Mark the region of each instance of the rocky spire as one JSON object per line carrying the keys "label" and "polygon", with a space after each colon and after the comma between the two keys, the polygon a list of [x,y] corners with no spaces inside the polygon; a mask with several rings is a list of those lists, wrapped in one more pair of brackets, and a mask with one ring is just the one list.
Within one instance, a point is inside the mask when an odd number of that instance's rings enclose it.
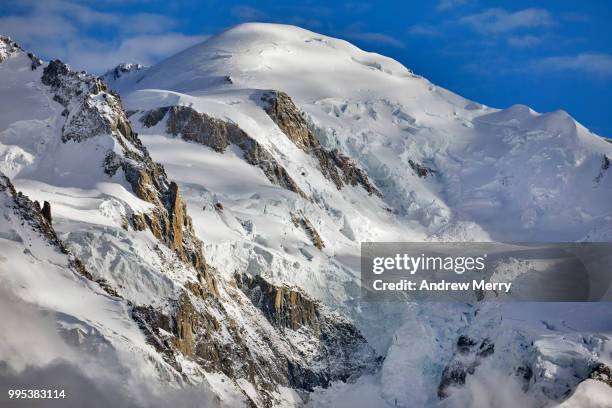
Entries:
{"label": "rocky spire", "polygon": [[49,224],[52,224],[51,207],[49,202],[45,200],[41,211],[42,216],[46,219]]}

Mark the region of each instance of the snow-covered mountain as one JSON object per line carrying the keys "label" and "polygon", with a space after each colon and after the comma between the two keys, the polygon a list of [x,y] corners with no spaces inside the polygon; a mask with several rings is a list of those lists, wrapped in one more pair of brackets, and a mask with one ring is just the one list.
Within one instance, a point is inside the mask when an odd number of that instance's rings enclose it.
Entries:
{"label": "snow-covered mountain", "polygon": [[[100,348],[117,360],[136,390],[163,384],[179,392],[165,394],[187,407],[205,403],[227,406],[477,406],[612,405],[610,382],[612,314],[607,304],[361,304],[359,282],[360,241],[610,241],[612,237],[612,144],[587,130],[563,111],[540,114],[520,104],[504,110],[489,108],[438,87],[389,58],[363,51],[346,42],[295,27],[269,24],[243,24],[150,67],[123,64],[99,78],[75,72],[59,61],[44,63],[4,37],[0,42],[0,171],[5,175],[1,237],[0,279],[4,290],[36,311],[36,317],[59,328],[52,340],[69,348],[72,358],[103,359]],[[44,367],[50,357],[35,356],[11,334],[3,340],[17,353],[8,365],[14,375],[28,366]],[[91,381],[96,372],[81,366],[81,375]],[[91,299],[84,308],[73,303],[73,299]],[[16,192],[48,204],[41,207]],[[142,394],[135,404],[152,405]],[[56,288],[57,298],[47,296],[48,288]],[[76,345],[69,339],[74,331],[79,339]],[[26,274],[32,264],[37,277]]]}

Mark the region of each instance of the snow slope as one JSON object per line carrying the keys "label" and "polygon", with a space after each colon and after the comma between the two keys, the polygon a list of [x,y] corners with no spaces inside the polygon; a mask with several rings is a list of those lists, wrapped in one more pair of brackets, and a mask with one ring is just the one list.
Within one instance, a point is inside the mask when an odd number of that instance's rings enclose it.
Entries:
{"label": "snow slope", "polygon": [[[127,109],[141,112],[131,117],[154,158],[167,165],[168,171],[185,189],[186,199],[194,217],[197,233],[207,245],[210,261],[221,269],[241,269],[299,285],[313,295],[355,317],[368,339],[387,355],[387,363],[373,385],[388,404],[409,400],[417,393],[425,394],[422,404],[436,404],[435,390],[446,358],[450,358],[458,333],[486,331],[489,337],[495,330],[479,319],[452,323],[457,307],[444,308],[442,323],[435,319],[437,307],[420,306],[382,310],[383,306],[359,305],[357,292],[359,241],[463,240],[544,241],[606,240],[612,224],[612,177],[605,167],[605,157],[612,157],[612,144],[588,131],[563,111],[540,114],[520,104],[501,111],[465,99],[432,84],[391,59],[363,51],[346,42],[290,26],[263,24],[242,24],[151,67],[137,82],[120,84]],[[167,134],[164,120],[150,129],[140,123],[142,113],[162,106],[186,105],[202,113],[237,124],[254,139],[269,148],[311,200],[304,199],[266,181],[260,170],[240,160],[241,152],[230,148],[223,154]],[[318,170],[316,161],[290,142],[265,111],[260,95],[267,90],[285,91],[301,109],[311,129],[325,148],[337,148],[354,159],[383,193],[383,199],[365,194],[360,187],[337,188]],[[539,306],[530,305],[524,314],[523,305],[496,310],[496,316],[524,316],[498,342],[512,342],[517,332],[533,341],[549,334],[540,316],[565,315],[567,326],[574,327],[588,315],[598,314],[592,326],[582,327],[581,332],[609,335],[611,316],[606,307],[592,305],[570,314],[566,305],[557,305],[538,314]],[[300,209],[315,226],[326,245],[318,251],[300,229],[291,225],[289,214]],[[407,354],[408,349],[439,332],[440,345],[427,344]],[[430,368],[409,388],[402,380],[408,372],[412,377],[425,366]],[[437,346],[445,351],[428,362],[415,354],[432,354]],[[435,172],[420,178],[411,161]],[[376,316],[404,316],[382,322]],[[515,362],[498,369],[505,376]],[[214,202],[223,203],[223,213],[214,210]],[[405,363],[392,363],[397,353]],[[326,404],[342,400],[321,399]],[[421,335],[410,335],[419,326]]]}
{"label": "snow slope", "polygon": [[[501,406],[558,404],[579,386],[574,398],[581,402],[590,368],[599,361],[609,365],[612,313],[606,305],[552,305],[364,304],[359,301],[359,243],[365,241],[574,241],[582,239],[608,241],[612,235],[612,177],[607,160],[612,157],[612,144],[587,130],[563,111],[540,114],[521,105],[502,110],[486,107],[440,88],[387,57],[362,51],[346,42],[295,27],[269,24],[242,24],[149,68],[106,78],[110,87],[120,92],[131,123],[154,160],[163,164],[170,179],[177,181],[197,236],[205,245],[206,260],[229,282],[236,272],[261,277],[278,285],[294,285],[355,322],[377,352],[386,357],[379,371],[313,391],[306,399],[311,406]],[[40,71],[31,71],[24,53],[1,64],[0,93],[16,100],[8,110],[0,113],[0,168],[29,196],[52,203],[57,231],[99,274],[137,303],[156,304],[171,295],[190,272],[159,273],[161,260],[155,238],[147,232],[125,231],[121,225],[125,214],[147,210],[149,204],[135,197],[120,175],[102,179],[91,163],[100,163],[118,139],[101,137],[74,145],[59,142],[61,110],[37,84]],[[150,113],[174,106],[184,107],[229,125],[237,125],[259,148],[296,183],[293,191],[271,179],[261,167],[249,162],[243,148],[232,142],[222,151],[184,137],[194,123],[178,122],[184,132],[169,133],[170,110],[152,124]],[[322,147],[313,151],[298,144],[269,112],[267,98],[270,90],[284,91],[301,111],[302,120]],[[316,152],[336,150],[350,158],[383,195],[369,194],[362,184],[337,186]],[[447,399],[438,398],[441,379],[453,364],[461,368],[477,360],[479,365],[462,387],[449,387]],[[207,372],[206,379],[225,402],[250,391],[248,382],[222,393],[224,381]],[[462,335],[477,345],[493,343],[496,351],[484,358],[471,348],[465,355],[457,351]],[[300,397],[288,390],[276,403],[291,406]],[[486,397],[494,382],[499,389],[497,400]],[[611,389],[598,387],[605,401],[611,401]],[[317,244],[313,229],[324,245]],[[513,378],[498,386],[499,379]]]}
{"label": "snow slope", "polygon": [[[14,201],[26,196],[45,202],[44,206],[30,204],[31,217],[47,219],[44,223],[67,256],[68,250],[83,261],[85,281],[81,289],[62,283],[75,272],[46,253],[32,255],[35,260],[44,255],[41,267],[32,266],[35,275],[29,275],[28,242],[15,233],[9,216],[1,221],[7,238],[1,242],[5,257],[6,291],[24,302],[40,302],[53,312],[74,315],[79,320],[113,312],[117,315],[84,327],[83,331],[102,330],[99,343],[112,342],[115,335],[126,342],[137,360],[125,362],[148,386],[163,382],[158,392],[167,392],[171,399],[122,401],[122,405],[142,406],[180,404],[214,404],[220,406],[252,406],[295,405],[301,399],[298,393],[377,369],[380,359],[351,321],[312,300],[296,287],[272,285],[236,270],[224,269],[225,277],[209,266],[193,229],[192,220],[182,198],[182,190],[168,178],[164,168],[153,161],[128,122],[119,97],[109,91],[97,77],[73,71],[59,60],[44,63],[30,56],[5,37],[0,37],[0,51],[10,50],[0,64],[1,94],[11,96],[12,115],[4,115],[0,124],[0,170],[11,176],[20,193],[12,192]],[[88,290],[109,293],[117,305],[100,302]],[[32,366],[23,364],[9,373],[11,377],[25,378]],[[124,398],[136,398],[138,390],[130,391],[131,383],[126,381]],[[17,358],[28,357],[27,348],[18,348]],[[95,375],[94,364],[86,367],[89,378]],[[50,360],[39,369],[53,371]],[[0,208],[11,210],[10,198]],[[54,296],[45,296],[44,290],[55,289]],[[86,343],[78,352],[89,355]],[[173,388],[186,393],[175,397]],[[137,330],[129,336],[120,330]],[[24,291],[14,290],[11,280]],[[45,270],[47,262],[57,266]],[[119,364],[114,370],[125,370]]]}
{"label": "snow slope", "polygon": [[[7,388],[33,387],[63,390],[68,397],[63,406],[74,407],[86,405],[102,407],[114,404],[121,406],[165,406],[169,400],[183,401],[186,406],[195,400],[212,402],[209,391],[206,387],[187,389],[188,396],[181,397],[176,394],[177,383],[182,382],[148,343],[135,321],[131,318],[130,305],[124,300],[108,293],[82,273],[89,273],[77,264],[73,255],[66,251],[49,224],[42,218],[34,203],[24,196],[16,194],[9,180],[0,174],[0,246],[2,250],[0,258],[0,313],[3,323],[3,330],[0,336],[0,355],[2,359],[0,382]],[[10,407],[7,395],[2,395],[0,401]]]}

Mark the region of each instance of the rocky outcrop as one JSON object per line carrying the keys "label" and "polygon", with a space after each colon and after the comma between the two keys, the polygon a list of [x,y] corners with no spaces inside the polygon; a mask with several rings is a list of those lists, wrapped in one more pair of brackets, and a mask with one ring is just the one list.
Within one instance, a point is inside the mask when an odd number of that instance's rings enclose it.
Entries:
{"label": "rocky outcrop", "polygon": [[434,176],[436,172],[436,171],[409,158],[408,162],[410,166],[415,173],[419,178],[425,178],[429,176]]}
{"label": "rocky outcrop", "polygon": [[52,224],[52,220],[50,203],[48,201],[44,201],[43,208],[42,206],[41,214],[47,221],[50,225]]}
{"label": "rocky outcrop", "polygon": [[196,111],[192,107],[183,106],[161,107],[147,112],[141,117],[142,126],[149,127],[157,125],[166,115],[166,133],[181,137],[185,140],[202,144],[212,148],[216,151],[222,153],[231,144],[238,146],[242,151],[245,159],[248,163],[261,169],[269,180],[273,183],[296,193],[303,197],[307,197],[287,172],[269,152],[262,145],[252,138],[237,125],[228,121],[224,121]]}
{"label": "rocky outcrop", "polygon": [[[53,60],[44,68],[41,80],[43,84],[48,86],[53,95],[53,99],[65,108],[63,115],[67,117],[62,130],[62,141],[66,142],[72,140],[79,142],[89,138],[104,134],[112,134],[117,135],[118,131],[130,144],[140,144],[133,133],[122,107],[121,101],[118,95],[108,92],[106,86],[100,79],[85,73],[72,71],[69,66],[58,60]],[[121,139],[122,147],[127,148],[126,143]]]}
{"label": "rocky outcrop", "polygon": [[321,325],[319,310],[316,303],[305,296],[301,291],[287,287],[276,286],[269,284],[266,280],[259,276],[237,275],[236,279],[238,286],[249,298],[253,304],[263,312],[266,317],[273,325],[283,328],[289,328],[293,330],[298,330],[302,327],[307,327],[315,333],[320,335]]}
{"label": "rocky outcrop", "polygon": [[[304,334],[316,342],[316,352],[305,359],[289,360],[287,368],[283,373],[292,387],[310,391],[316,386],[327,387],[331,381],[345,381],[365,371],[375,370],[382,360],[369,345],[358,329],[347,320],[327,310],[321,305],[306,296],[299,289],[282,286],[272,285],[260,276],[240,274],[235,276],[237,287],[244,292],[255,307],[263,312],[269,322],[288,336],[287,330]],[[291,345],[299,352],[300,343]],[[304,356],[303,349],[300,354]]]}
{"label": "rocky outcrop", "polygon": [[180,196],[177,185],[169,180],[162,166],[152,161],[147,151],[132,128],[122,106],[121,100],[118,95],[108,91],[101,79],[82,72],[74,72],[63,62],[56,60],[50,62],[45,68],[41,79],[42,83],[48,86],[53,98],[65,108],[66,121],[62,129],[62,139],[63,143],[74,142],[81,142],[89,138],[105,135],[113,136],[122,148],[122,152],[108,151],[103,164],[104,172],[110,176],[114,176],[118,170],[122,170],[133,191],[138,198],[153,204],[153,209],[144,214],[131,214],[131,225],[136,230],[142,230],[145,226],[149,228],[153,235],[174,251],[182,261],[193,266],[198,273],[201,282],[214,292],[215,284],[204,259],[201,242],[196,238],[190,218],[186,212],[186,207]]}
{"label": "rocky outcrop", "polygon": [[305,152],[315,157],[318,161],[321,172],[340,189],[346,184],[353,186],[361,185],[368,193],[382,197],[382,193],[370,182],[365,172],[361,169],[348,157],[340,153],[337,149],[329,150],[322,147],[308,125],[303,114],[297,107],[286,93],[278,91],[270,91],[263,94],[261,99],[264,104],[264,110],[289,139],[298,147]]}
{"label": "rocky outcrop", "polygon": [[31,53],[27,53],[27,55],[31,61],[31,65],[30,66],[31,70],[35,70],[40,66],[42,65],[42,60],[37,57],[33,54]]}
{"label": "rocky outcrop", "polygon": [[305,230],[304,231],[311,241],[314,246],[321,250],[325,247],[325,245],[319,234],[310,221],[300,212],[298,213],[291,213],[291,220],[295,227]]}
{"label": "rocky outcrop", "polygon": [[[18,52],[23,52],[23,49],[15,42],[9,37],[5,36],[0,36],[0,63],[1,63],[8,59],[12,55]],[[27,57],[29,58],[31,62],[30,66],[31,70],[35,70],[42,65],[42,61],[32,53],[26,53]]]}
{"label": "rocky outcrop", "polygon": [[[333,381],[345,381],[366,372],[372,372],[379,367],[381,360],[356,328],[345,319],[326,310],[297,289],[272,285],[262,278],[238,274],[234,277],[236,288],[230,287],[219,298],[203,295],[191,290],[184,292],[163,311],[149,306],[134,307],[133,315],[149,341],[164,357],[166,361],[180,371],[181,367],[177,362],[177,352],[197,362],[206,371],[220,372],[231,378],[245,378],[256,388],[259,399],[250,401],[253,406],[275,406],[274,393],[278,386],[290,387],[302,391],[311,391],[316,387],[327,387]],[[243,321],[231,316],[226,307],[232,304],[239,305]],[[269,324],[257,319],[262,313]],[[226,306],[222,306],[220,298]]]}
{"label": "rocky outcrop", "polygon": [[599,183],[602,179],[604,176],[606,172],[611,166],[611,160],[604,154],[602,158],[601,164],[600,171],[598,174],[595,178],[595,182]]}
{"label": "rocky outcrop", "polygon": [[494,345],[487,337],[481,341],[477,341],[467,336],[463,335],[458,338],[456,345],[456,351],[452,359],[443,370],[441,379],[438,388],[438,397],[442,399],[448,397],[448,389],[451,387],[464,385],[468,375],[473,375],[476,369],[480,364],[483,359],[488,357],[494,353],[495,349]]}
{"label": "rocky outcrop", "polygon": [[141,71],[148,68],[140,64],[134,63],[120,63],[114,68],[109,70],[102,75],[101,79],[107,82],[116,80],[127,74],[134,72]]}
{"label": "rocky outcrop", "polygon": [[170,105],[166,107],[163,107],[147,111],[141,116],[140,121],[146,128],[150,128],[156,125],[163,120],[167,113],[170,109]]}
{"label": "rocky outcrop", "polygon": [[598,363],[593,366],[593,368],[588,378],[591,379],[602,382],[606,384],[612,388],[612,369],[604,363]]}
{"label": "rocky outcrop", "polygon": [[294,144],[304,151],[309,152],[320,149],[320,145],[318,141],[310,130],[301,112],[286,93],[278,91],[270,91],[263,94],[261,100],[265,103],[264,110],[268,115]]}

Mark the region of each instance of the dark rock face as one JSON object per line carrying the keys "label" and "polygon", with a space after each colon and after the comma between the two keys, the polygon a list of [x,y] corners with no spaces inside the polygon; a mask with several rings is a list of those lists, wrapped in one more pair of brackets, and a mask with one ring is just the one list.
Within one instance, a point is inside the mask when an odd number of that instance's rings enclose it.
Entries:
{"label": "dark rock face", "polygon": [[352,186],[361,185],[369,194],[373,194],[382,198],[382,194],[375,186],[371,184],[366,173],[360,168],[356,166],[352,159],[344,155],[337,149],[334,149],[326,153],[332,160],[336,167],[342,171],[344,182]]}
{"label": "dark rock face", "polygon": [[107,174],[112,175],[116,169],[117,162],[123,170],[126,179],[131,185],[135,195],[143,200],[154,204],[154,208],[150,212],[143,214],[134,214],[130,222],[135,230],[142,230],[146,225],[153,235],[175,252],[181,260],[188,264],[192,265],[199,274],[201,283],[206,285],[213,292],[216,285],[207,265],[202,250],[202,244],[195,235],[191,218],[187,215],[186,204],[181,200],[177,184],[169,181],[162,166],[153,162],[147,154],[146,158],[141,157],[138,162],[132,154],[126,154],[125,159],[114,155],[107,156]]}
{"label": "dark rock face", "polygon": [[265,93],[262,97],[262,101],[266,103],[264,109],[268,115],[279,127],[293,143],[301,149],[307,152],[320,148],[320,144],[310,130],[301,112],[286,93],[278,91],[272,91]]}
{"label": "dark rock face", "polygon": [[482,359],[486,358],[494,353],[495,349],[494,344],[490,339],[486,338],[479,342],[465,335],[461,335],[458,339],[456,345],[456,352],[448,365],[444,368],[440,382],[438,386],[438,397],[442,399],[448,397],[448,389],[451,387],[464,385],[468,375],[472,375],[480,364]]}
{"label": "dark rock face", "polygon": [[148,111],[142,116],[140,120],[143,125],[148,128],[155,126],[162,120],[170,109],[169,105],[168,107],[163,107],[156,109]]}
{"label": "dark rock face", "polygon": [[259,276],[237,275],[236,279],[238,283],[238,287],[247,295],[253,304],[261,310],[269,321],[275,326],[294,330],[298,330],[303,326],[310,328],[314,332],[319,334],[321,329],[321,317],[318,310],[317,304],[303,295],[299,290],[271,285],[265,280]]}
{"label": "dark rock face", "polygon": [[51,209],[50,204],[48,201],[44,201],[44,203],[41,212],[42,216],[46,219],[49,224],[52,224]]}
{"label": "dark rock face", "polygon": [[[60,60],[51,60],[43,72],[43,75],[41,79],[42,83],[51,87],[55,89],[60,89],[63,83],[61,77],[68,75],[70,71],[69,67]],[[73,73],[76,75],[78,73]]]}
{"label": "dark rock face", "polygon": [[365,371],[377,369],[382,360],[369,345],[358,329],[346,320],[325,310],[316,302],[308,298],[298,289],[272,285],[260,276],[243,275],[236,275],[237,285],[247,296],[255,307],[262,311],[270,323],[282,331],[288,329],[305,333],[319,340],[319,348],[309,363],[287,360],[287,369],[284,373],[292,387],[309,391],[318,386],[327,387],[331,381],[344,381]]}
{"label": "dark rock face", "polygon": [[595,182],[600,182],[601,180],[604,176],[607,170],[610,168],[611,164],[611,160],[604,154],[602,158],[601,167],[601,169],[595,179]]}
{"label": "dark rock face", "polygon": [[210,147],[221,154],[231,144],[237,145],[243,152],[245,160],[250,164],[260,168],[271,182],[305,197],[305,195],[288,173],[264,147],[248,135],[236,124],[218,119],[199,113],[190,107],[181,106],[159,108],[145,113],[141,119],[144,126],[149,127],[154,126],[167,116],[166,124],[168,133],[177,136],[181,136],[184,140],[196,142]]}
{"label": "dark rock face", "polygon": [[611,368],[603,363],[598,363],[594,365],[594,366],[589,376],[590,379],[596,380],[604,383],[611,387],[612,387],[612,372]]}
{"label": "dark rock face", "polygon": [[[236,288],[227,287],[225,302],[237,302],[244,316],[254,317],[264,315],[273,328],[261,323],[249,323],[248,332],[255,332],[255,339],[247,335],[243,323],[235,320],[220,303],[219,299],[201,292],[194,286],[171,302],[170,313],[148,306],[134,307],[133,316],[151,344],[162,354],[168,363],[181,371],[175,355],[180,353],[192,359],[206,370],[221,372],[232,378],[245,378],[255,386],[262,403],[250,402],[252,406],[274,407],[273,392],[278,385],[311,392],[317,386],[327,387],[331,381],[348,379],[378,368],[381,361],[356,328],[346,320],[325,310],[298,290],[271,285],[262,278],[237,274],[235,278]],[[304,349],[304,340],[312,345],[312,350]],[[292,336],[298,336],[299,341],[291,341]],[[259,343],[254,347],[253,342]]]}
{"label": "dark rock face", "polygon": [[524,364],[517,367],[515,372],[514,375],[518,377],[522,382],[522,388],[525,392],[529,389],[529,385],[533,376],[533,369],[528,365]]}
{"label": "dark rock face", "polygon": [[31,70],[33,71],[37,69],[38,67],[42,65],[42,60],[38,58],[33,54],[32,53],[28,53],[27,56],[30,58],[31,62]]}
{"label": "dark rock face", "polygon": [[294,225],[299,228],[302,228],[309,237],[314,246],[321,250],[325,247],[325,245],[319,234],[312,224],[304,215],[300,213],[296,214],[292,213],[291,215],[291,219]]}
{"label": "dark rock face", "polygon": [[321,172],[340,189],[346,184],[353,186],[361,185],[368,193],[382,197],[382,193],[370,182],[365,172],[361,169],[349,158],[343,155],[337,150],[327,150],[323,148],[309,127],[302,113],[286,93],[278,91],[268,91],[261,98],[265,104],[264,109],[268,115],[294,144],[307,153],[315,157],[318,161]]}
{"label": "dark rock face", "polygon": [[416,174],[417,176],[421,178],[425,178],[428,176],[434,176],[436,172],[436,171],[430,168],[412,160],[413,159],[409,159],[409,164],[412,169]]}
{"label": "dark rock face", "polygon": [[[121,115],[122,108],[118,98],[106,93],[106,86],[98,79],[90,75],[73,71],[65,64],[59,60],[53,60],[45,67],[41,80],[43,84],[49,86],[54,95],[54,100],[64,106],[67,118],[62,130],[62,141],[67,142],[71,140],[78,142],[103,134],[110,134],[120,126],[118,122],[124,119],[125,115]],[[108,106],[113,110],[114,115],[105,115],[103,109]],[[99,95],[105,100],[100,102]],[[125,125],[121,126],[125,129]]]}

